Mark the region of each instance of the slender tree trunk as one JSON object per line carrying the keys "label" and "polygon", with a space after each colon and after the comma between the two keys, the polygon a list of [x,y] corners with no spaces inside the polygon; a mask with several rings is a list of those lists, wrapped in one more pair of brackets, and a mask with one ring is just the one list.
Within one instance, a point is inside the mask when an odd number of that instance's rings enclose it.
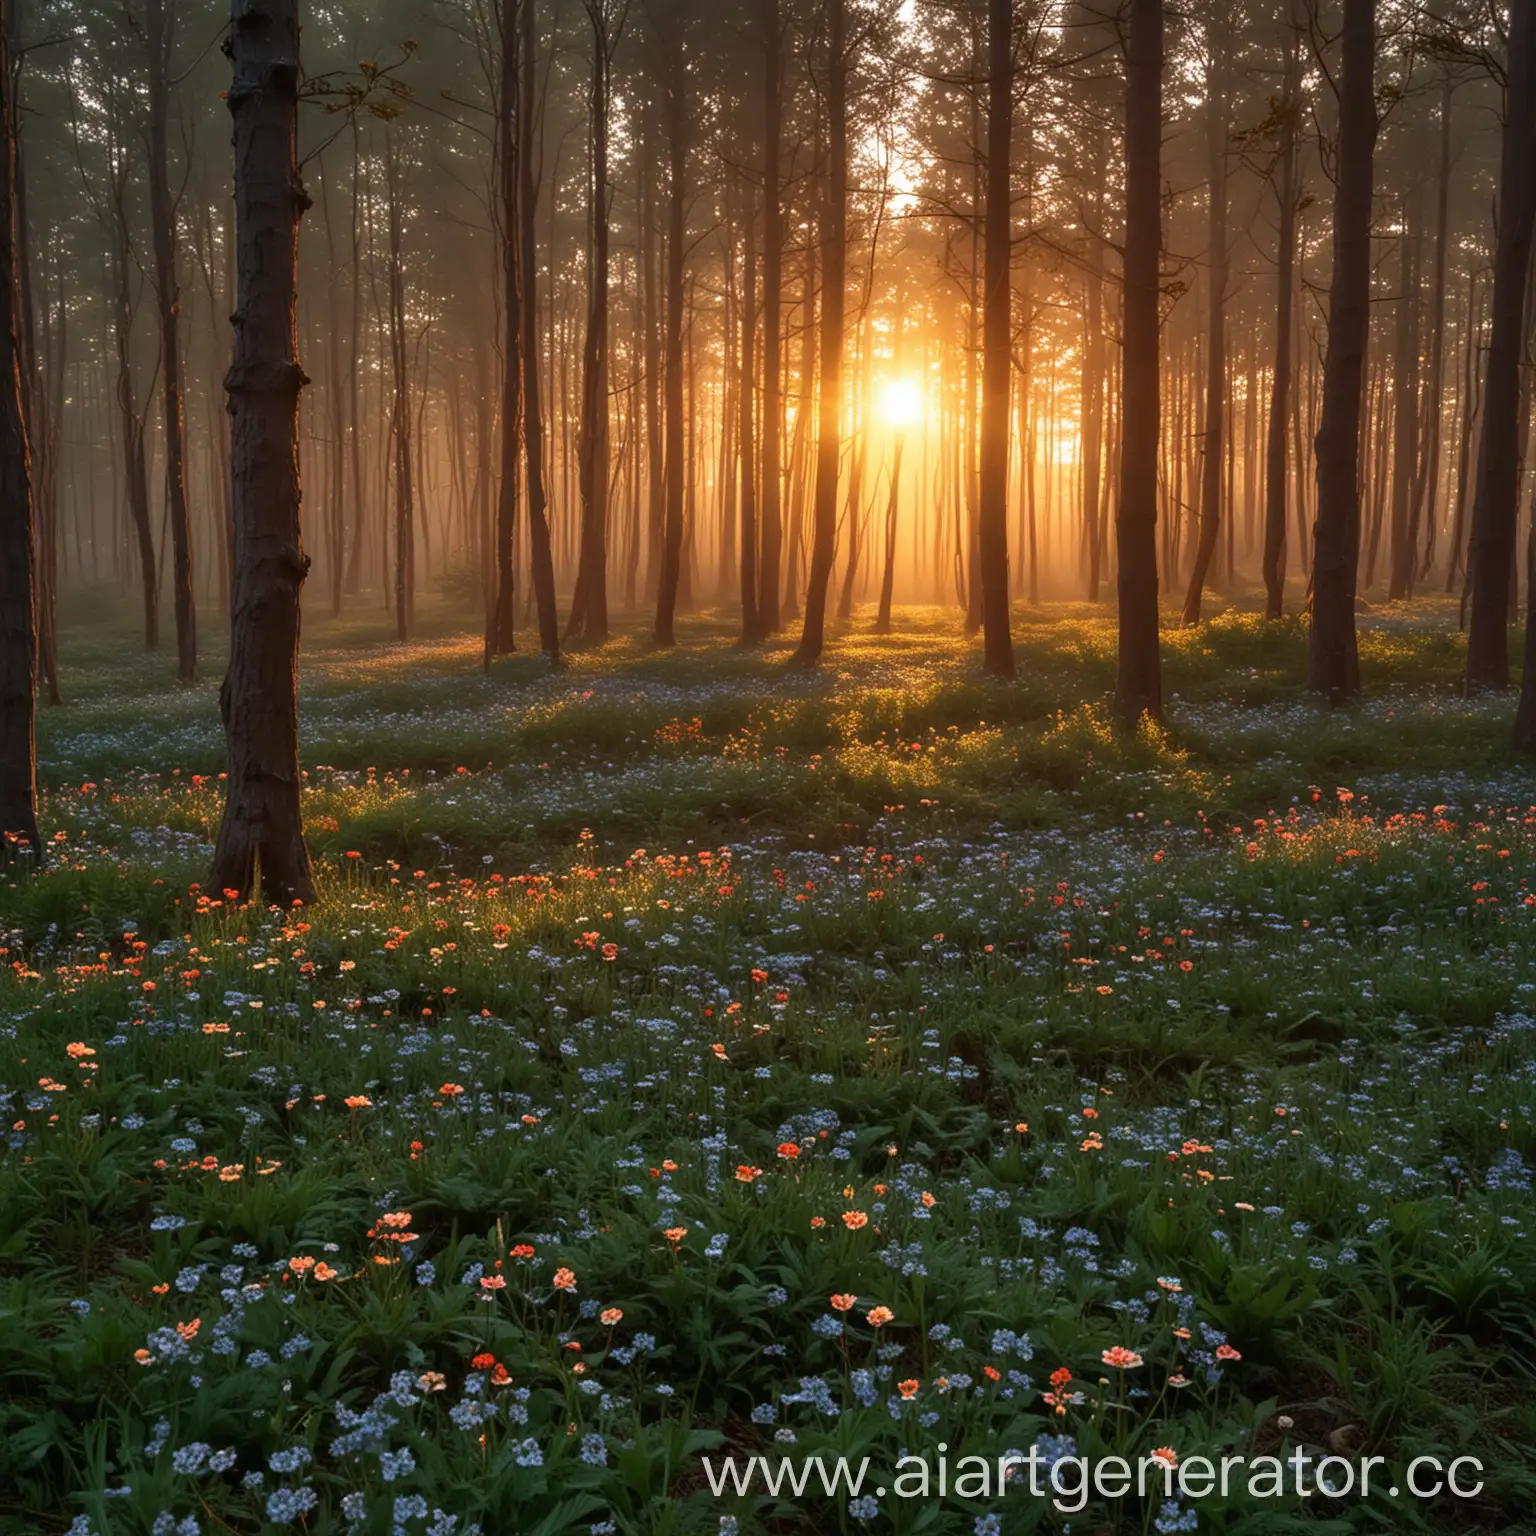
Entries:
{"label": "slender tree trunk", "polygon": [[1509,595],[1515,549],[1521,457],[1521,368],[1536,192],[1531,170],[1536,163],[1536,28],[1533,24],[1533,0],[1511,0],[1506,94],[1490,333],[1469,551],[1471,610],[1465,681],[1470,689],[1507,687]]}
{"label": "slender tree trunk", "polygon": [[412,564],[416,524],[412,469],[412,422],[408,344],[405,309],[405,283],[402,245],[401,168],[391,124],[386,130],[385,156],[388,251],[389,338],[393,394],[390,421],[391,460],[394,497],[394,609],[397,639],[403,643],[408,639]]}
{"label": "slender tree trunk", "polygon": [[1164,60],[1164,0],[1130,0],[1126,53],[1124,291],[1120,487],[1117,510],[1118,659],[1115,710],[1128,723],[1161,718],[1157,550],[1160,312],[1162,76]]}
{"label": "slender tree trunk", "polygon": [[578,476],[581,502],[581,537],[577,578],[568,636],[582,644],[601,645],[609,638],[607,591],[607,527],[610,472],[608,390],[608,304],[610,217],[608,169],[611,40],[606,0],[585,0],[592,36],[592,71],[589,103],[591,142],[589,202],[590,246],[587,326],[583,366]]}
{"label": "slender tree trunk", "polygon": [[1312,622],[1309,658],[1309,687],[1334,699],[1351,698],[1360,688],[1355,616],[1361,510],[1359,477],[1362,395],[1369,325],[1372,194],[1374,147],[1378,126],[1374,94],[1375,0],[1344,0],[1333,231],[1333,262],[1321,416],[1316,439],[1317,507],[1314,541]]}
{"label": "slender tree trunk", "polygon": [[846,295],[848,162],[846,0],[829,0],[829,77],[827,94],[829,173],[822,217],[822,263],[821,346],[816,480],[813,513],[813,545],[801,641],[793,659],[798,666],[817,666],[823,649],[827,595],[835,554],[841,439],[843,337]]}
{"label": "slender tree trunk", "polygon": [[1420,365],[1419,313],[1423,234],[1414,196],[1409,198],[1403,212],[1403,228],[1400,236],[1399,291],[1392,390],[1394,399],[1389,600],[1407,599],[1413,595],[1418,560],[1418,498],[1420,403],[1419,375]]}
{"label": "slender tree trunk", "polygon": [[303,552],[298,451],[299,397],[304,381],[296,346],[298,220],[309,203],[300,183],[296,152],[299,80],[297,0],[231,0],[233,80],[227,99],[234,122],[238,284],[234,356],[227,382],[231,418],[235,545],[230,662],[220,697],[227,744],[227,797],[210,876],[212,891],[248,898],[258,882],[267,902],[312,901],[314,890],[301,819],[297,705],[300,593],[310,563]]}
{"label": "slender tree trunk", "polygon": [[988,0],[989,83],[985,225],[984,349],[979,474],[978,528],[985,669],[994,676],[1010,680],[1015,674],[1010,624],[1007,534],[1007,500],[1011,419],[1012,345],[1012,219],[1011,215],[1014,63],[1012,29],[1014,0]]}
{"label": "slender tree trunk", "polygon": [[44,849],[37,822],[36,756],[35,739],[38,671],[36,558],[29,454],[23,409],[21,363],[17,328],[18,302],[14,195],[16,156],[12,94],[15,80],[10,55],[14,0],[0,0],[0,217],[0,407],[0,867],[25,859],[40,862]]}
{"label": "slender tree trunk", "polygon": [[171,193],[168,138],[169,104],[169,74],[172,28],[166,13],[166,0],[145,0],[144,19],[148,63],[149,157],[148,172],[155,284],[159,313],[167,495],[172,546],[173,596],[178,645],[178,677],[188,681],[196,675],[197,643],[190,523],[186,490],[184,409],[179,333],[180,293],[176,267],[176,211]]}
{"label": "slender tree trunk", "polygon": [[541,650],[553,666],[560,661],[560,640],[544,466],[544,431],[540,375],[539,316],[537,286],[537,194],[534,165],[535,134],[534,130],[537,87],[534,12],[535,0],[519,0],[521,81],[517,97],[520,207],[518,211],[520,296],[521,300],[525,479],[530,537],[531,583],[534,591]]}
{"label": "slender tree trunk", "polygon": [[1436,185],[1436,222],[1434,266],[1430,292],[1429,357],[1427,372],[1427,395],[1424,413],[1425,455],[1415,493],[1415,521],[1421,513],[1427,526],[1423,555],[1416,574],[1426,580],[1434,567],[1439,522],[1442,438],[1450,423],[1442,423],[1445,363],[1444,339],[1449,237],[1449,190],[1453,161],[1452,138],[1453,79],[1448,69],[1443,79],[1439,109],[1439,161]]}
{"label": "slender tree trunk", "polygon": [[665,368],[665,489],[662,559],[654,633],[654,644],[667,649],[675,644],[675,619],[682,576],[685,489],[691,477],[687,461],[688,435],[684,418],[685,356],[685,265],[688,129],[686,64],[680,18],[672,18],[666,39],[667,59],[665,94],[669,156]]}
{"label": "slender tree trunk", "polygon": [[1277,197],[1278,210],[1275,338],[1266,444],[1264,540],[1262,562],[1267,618],[1278,619],[1283,616],[1289,468],[1286,447],[1293,369],[1292,355],[1294,278],[1297,204],[1299,195],[1297,118],[1300,112],[1300,35],[1293,19],[1288,35],[1284,88],[1278,109],[1280,116]]}
{"label": "slender tree trunk", "polygon": [[781,178],[782,94],[782,50],[780,0],[760,0],[759,19],[763,60],[764,155],[763,164],[763,299],[762,308],[763,362],[761,550],[757,612],[758,633],[762,638],[777,632],[781,624],[782,483],[783,385],[782,378],[783,228]]}
{"label": "slender tree trunk", "polygon": [[1182,612],[1184,625],[1200,623],[1203,596],[1222,523],[1222,472],[1226,425],[1226,351],[1225,307],[1228,278],[1227,229],[1227,40],[1224,21],[1214,12],[1208,27],[1209,66],[1206,79],[1206,117],[1209,176],[1209,209],[1208,268],[1209,302],[1199,541]]}
{"label": "slender tree trunk", "polygon": [[487,665],[493,656],[514,652],[516,620],[516,547],[520,489],[520,461],[523,414],[522,309],[519,266],[520,232],[519,164],[521,151],[516,130],[520,120],[517,0],[500,0],[499,17],[500,36],[497,141],[503,311],[500,461],[494,536],[493,595],[485,652]]}
{"label": "slender tree trunk", "polygon": [[740,592],[742,611],[742,640],[752,644],[764,638],[757,607],[758,587],[758,513],[756,435],[756,366],[755,334],[758,321],[756,219],[749,195],[745,218],[745,244],[741,328],[739,444],[740,470]]}

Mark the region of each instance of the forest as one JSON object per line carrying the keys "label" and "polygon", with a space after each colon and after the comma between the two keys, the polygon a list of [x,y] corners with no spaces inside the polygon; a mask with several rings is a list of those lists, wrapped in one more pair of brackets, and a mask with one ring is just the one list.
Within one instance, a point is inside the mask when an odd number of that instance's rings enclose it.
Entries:
{"label": "forest", "polygon": [[0,1532],[84,1536],[310,1531],[398,1536],[955,1536],[1522,1532],[1536,1506],[1536,564],[1536,0],[0,0],[0,1168]]}

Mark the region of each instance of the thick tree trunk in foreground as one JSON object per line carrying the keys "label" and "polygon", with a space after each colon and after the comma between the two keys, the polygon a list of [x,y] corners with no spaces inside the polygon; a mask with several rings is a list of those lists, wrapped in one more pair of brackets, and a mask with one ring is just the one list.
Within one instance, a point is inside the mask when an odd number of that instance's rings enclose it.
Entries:
{"label": "thick tree trunk in foreground", "polygon": [[172,586],[178,650],[178,677],[191,680],[196,674],[197,648],[190,523],[186,489],[184,407],[179,337],[180,293],[176,269],[176,211],[171,193],[168,138],[171,33],[166,14],[166,0],[145,0],[150,153],[148,168],[152,238],[161,348],[161,372],[166,462],[166,488],[172,546]]}
{"label": "thick tree trunk in foreground", "polygon": [[827,595],[835,554],[841,439],[843,342],[847,251],[846,225],[848,164],[846,0],[829,0],[829,75],[827,108],[829,124],[829,176],[822,216],[822,296],[820,330],[821,352],[812,552],[801,639],[793,660],[799,666],[815,667],[823,650]]}
{"label": "thick tree trunk in foreground", "polygon": [[1524,321],[1536,201],[1532,167],[1536,160],[1536,29],[1533,25],[1533,0],[1511,0],[1507,80],[1490,332],[1468,560],[1472,602],[1466,669],[1468,688],[1504,688],[1509,682],[1507,621],[1518,512],[1521,447],[1521,360],[1525,335]]}
{"label": "thick tree trunk in foreground", "polygon": [[0,867],[22,856],[39,860],[43,849],[36,818],[37,591],[30,462],[23,411],[19,347],[16,328],[17,288],[14,204],[15,148],[11,94],[14,82],[9,55],[10,9],[15,0],[0,0],[0,304],[5,308],[0,320]]}
{"label": "thick tree trunk in foreground", "polygon": [[297,229],[307,203],[295,163],[299,70],[297,0],[231,0],[233,80],[227,100],[234,120],[237,280],[234,356],[226,384],[229,397],[234,525],[231,655],[220,698],[227,743],[227,798],[210,877],[212,890],[248,897],[259,880],[264,900],[281,903],[313,900],[312,876],[302,830],[298,752],[297,683],[301,588],[310,564],[302,549],[298,433],[299,395],[305,380],[296,355]]}
{"label": "thick tree trunk in foreground", "polygon": [[1014,69],[1012,27],[1013,0],[989,0],[989,97],[985,229],[984,346],[979,481],[979,546],[985,669],[994,676],[1011,680],[1015,674],[1010,628],[1007,535],[1007,495],[1011,422],[1012,342],[1011,167]]}
{"label": "thick tree trunk in foreground", "polygon": [[1375,0],[1344,0],[1333,232],[1333,265],[1320,423],[1316,439],[1317,511],[1314,535],[1313,596],[1309,659],[1309,687],[1334,699],[1352,697],[1360,688],[1355,616],[1360,524],[1359,451],[1362,389],[1369,323],[1373,155],[1378,125],[1374,96]]}
{"label": "thick tree trunk in foreground", "polygon": [[1116,518],[1118,562],[1118,655],[1115,710],[1124,721],[1136,724],[1145,714],[1160,720],[1162,707],[1158,626],[1157,511],[1157,462],[1159,442],[1159,327],[1161,236],[1161,134],[1164,13],[1162,0],[1131,0],[1126,51],[1126,93],[1123,365],[1119,497]]}

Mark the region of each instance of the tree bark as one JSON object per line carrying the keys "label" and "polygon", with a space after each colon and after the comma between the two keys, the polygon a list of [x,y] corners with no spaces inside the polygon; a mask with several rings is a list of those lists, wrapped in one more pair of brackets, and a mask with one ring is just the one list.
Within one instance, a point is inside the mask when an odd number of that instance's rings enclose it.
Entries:
{"label": "tree bark", "polygon": [[1509,683],[1507,631],[1511,574],[1514,560],[1521,456],[1521,368],[1536,192],[1531,170],[1536,160],[1536,29],[1532,18],[1533,0],[1511,0],[1507,75],[1490,332],[1468,561],[1472,597],[1465,680],[1469,689],[1504,688]]}
{"label": "tree bark", "polygon": [[1369,327],[1373,162],[1378,123],[1374,96],[1375,0],[1344,0],[1333,226],[1333,268],[1330,291],[1328,340],[1324,364],[1321,417],[1316,438],[1317,509],[1314,536],[1312,623],[1309,650],[1309,687],[1335,701],[1356,695],[1360,686],[1355,616],[1361,516],[1360,459],[1362,393]]}
{"label": "tree bark", "polygon": [[1135,725],[1146,715],[1160,720],[1162,707],[1158,623],[1157,529],[1159,418],[1162,76],[1164,57],[1164,0],[1130,0],[1126,54],[1124,291],[1120,487],[1116,517],[1117,550],[1118,650],[1115,708],[1122,721]]}
{"label": "tree bark", "polygon": [[755,379],[757,363],[754,333],[758,322],[756,219],[749,195],[745,216],[743,292],[742,296],[739,421],[740,495],[740,594],[742,610],[742,641],[753,644],[764,637],[757,608],[758,583],[758,518]]}
{"label": "tree bark", "polygon": [[16,162],[10,45],[13,0],[0,0],[0,227],[0,383],[0,867],[42,859],[43,847],[37,821],[35,730],[38,674],[36,557],[30,463],[23,406],[19,340],[14,193]]}
{"label": "tree bark", "polygon": [[1298,146],[1297,123],[1300,110],[1300,35],[1294,23],[1289,27],[1283,93],[1278,105],[1280,134],[1277,197],[1277,262],[1274,355],[1267,430],[1265,477],[1265,514],[1262,571],[1266,592],[1266,616],[1273,620],[1283,616],[1289,468],[1285,444],[1293,374],[1292,349],[1294,280],[1298,186]]}
{"label": "tree bark", "polygon": [[763,58],[763,229],[762,374],[761,555],[758,574],[757,627],[761,638],[777,632],[781,624],[782,494],[783,385],[782,381],[783,225],[781,179],[782,97],[782,50],[780,0],[760,0],[759,17]]}
{"label": "tree bark", "polygon": [[516,131],[519,109],[519,80],[517,0],[499,0],[500,37],[497,139],[503,311],[500,462],[494,538],[492,609],[487,629],[486,660],[515,651],[515,564],[520,485],[520,456],[523,419],[522,378],[522,322],[519,262],[520,207],[519,190],[519,148]]}
{"label": "tree bark", "polygon": [[1228,279],[1227,228],[1227,39],[1222,18],[1213,14],[1208,33],[1209,65],[1206,80],[1206,117],[1209,176],[1209,216],[1208,259],[1209,308],[1206,364],[1207,370],[1203,436],[1199,540],[1182,613],[1183,625],[1200,623],[1204,589],[1217,546],[1222,520],[1222,474],[1226,427],[1226,347],[1225,308]]}
{"label": "tree bark", "polygon": [[664,44],[667,59],[664,91],[669,158],[668,219],[666,262],[665,414],[664,515],[661,568],[653,640],[658,647],[669,648],[675,644],[675,618],[681,581],[684,550],[684,495],[691,475],[686,460],[688,438],[684,416],[685,262],[688,130],[687,66],[680,18],[669,21]]}
{"label": "tree bark", "polygon": [[177,272],[176,209],[171,192],[168,138],[170,62],[172,27],[166,13],[166,0],[145,0],[144,19],[148,64],[149,154],[148,175],[156,293],[159,315],[167,499],[172,546],[173,594],[178,650],[178,677],[187,681],[196,676],[197,644],[190,522],[186,490],[184,404],[179,336],[180,294]]}
{"label": "tree bark", "polygon": [[985,669],[995,677],[1013,679],[1015,672],[1010,626],[1007,533],[1007,500],[1011,422],[1012,345],[1012,220],[1011,216],[1014,64],[1013,41],[1013,0],[988,0],[989,85],[985,230],[984,343],[978,513]]}
{"label": "tree bark", "polygon": [[299,396],[306,381],[297,357],[296,318],[298,228],[308,201],[299,179],[296,145],[299,80],[297,0],[231,0],[233,79],[227,100],[234,122],[237,272],[234,357],[226,383],[230,409],[235,548],[229,668],[220,693],[227,748],[227,798],[209,879],[214,891],[245,899],[258,884],[267,902],[312,901],[314,889],[302,827],[298,749],[297,684],[301,589],[310,564],[302,548],[298,436]]}
{"label": "tree bark", "polygon": [[822,216],[822,297],[820,327],[821,344],[816,479],[813,508],[813,544],[801,639],[793,660],[798,666],[817,666],[823,649],[827,595],[835,554],[841,439],[843,337],[846,295],[848,158],[846,0],[829,0],[829,77],[827,95],[829,172]]}

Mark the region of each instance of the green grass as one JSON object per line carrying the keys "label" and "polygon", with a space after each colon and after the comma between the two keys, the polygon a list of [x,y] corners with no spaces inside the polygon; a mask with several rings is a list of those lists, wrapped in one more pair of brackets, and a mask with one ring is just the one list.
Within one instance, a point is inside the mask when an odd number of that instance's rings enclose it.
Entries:
{"label": "green grass", "polygon": [[[889,641],[839,634],[818,678],[786,672],[787,644],[743,653],[719,617],[690,619],[676,653],[650,652],[639,627],[554,673],[528,655],[480,668],[478,641],[425,612],[422,640],[397,647],[374,616],[309,624],[304,667],[305,810],[322,889],[303,912],[231,907],[200,887],[219,810],[216,683],[171,684],[168,658],[136,656],[125,615],[66,628],[65,706],[43,712],[40,748],[50,866],[0,891],[0,1098],[10,1135],[0,1174],[0,1530],[312,1530],[603,1531],[864,1531],[1091,1530],[1332,1531],[1516,1531],[1536,1501],[1532,1201],[1536,1091],[1536,783],[1507,747],[1508,700],[1461,700],[1453,612],[1429,603],[1363,621],[1364,700],[1332,712],[1303,693],[1304,630],[1235,613],[1166,637],[1167,728],[1126,736],[1109,725],[1113,626],[1087,608],[1019,614],[1019,683],[991,684],[948,612],[907,612]],[[1045,1498],[878,1499],[711,1495],[699,1455],[868,1455],[871,1487],[907,1452],[997,1456],[1068,1435],[1079,1455],[1330,1453],[1481,1460],[1476,1499],[1136,1498],[1060,1513]],[[1073,1373],[1062,1415],[1041,1397],[1058,1367]],[[1127,1372],[1102,1364],[1117,1344],[1143,1357]]]}

